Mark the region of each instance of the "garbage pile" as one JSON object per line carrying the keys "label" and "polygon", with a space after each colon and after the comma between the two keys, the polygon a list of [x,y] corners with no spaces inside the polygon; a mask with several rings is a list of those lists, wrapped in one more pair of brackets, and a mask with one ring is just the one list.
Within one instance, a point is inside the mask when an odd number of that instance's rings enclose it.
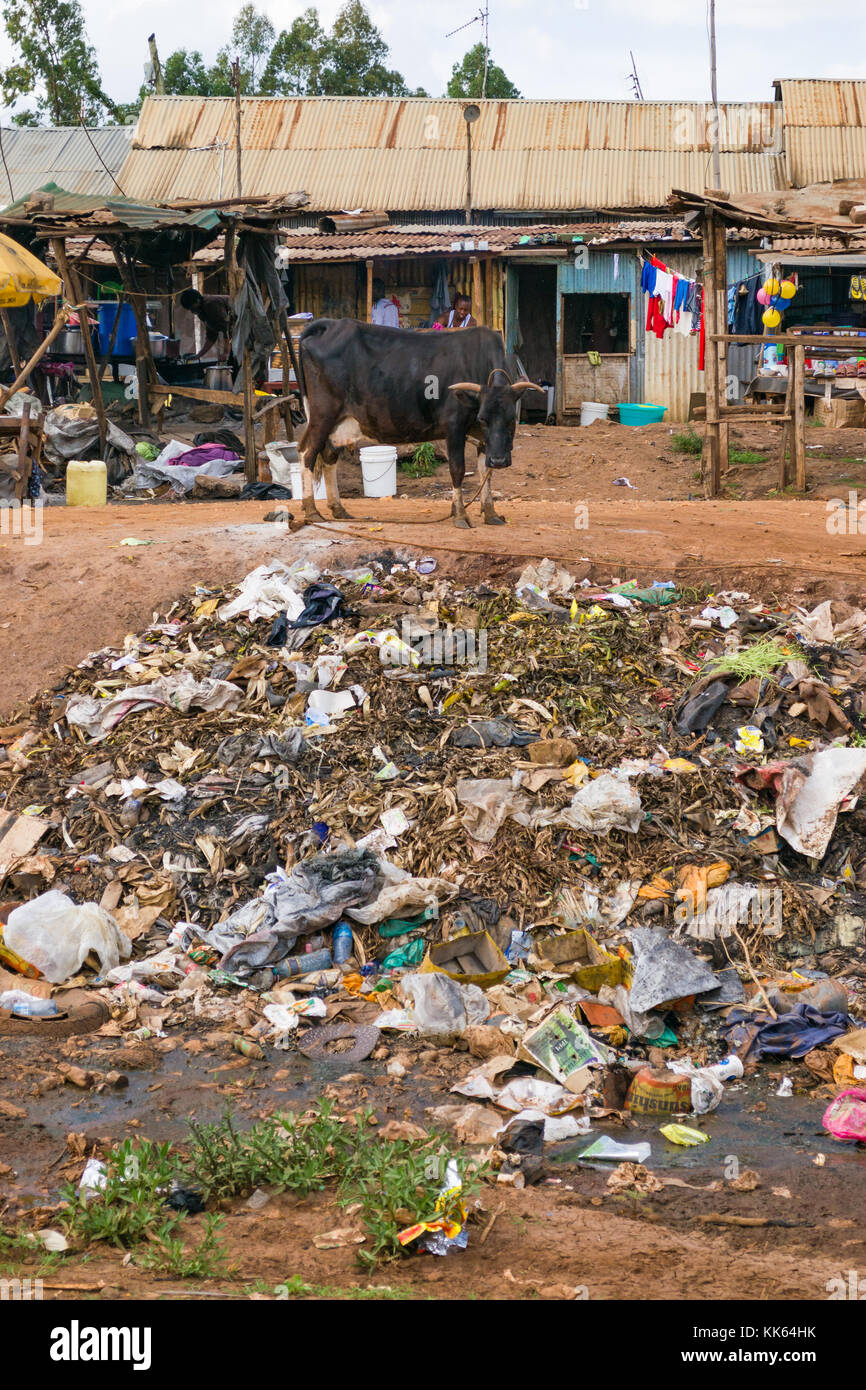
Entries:
{"label": "garbage pile", "polygon": [[866,612],[837,602],[778,612],[740,592],[680,594],[670,582],[581,582],[550,561],[525,567],[513,588],[460,587],[439,576],[435,560],[400,561],[390,554],[325,574],[307,560],[262,564],[231,591],[199,588],[118,648],[93,653],[2,732],[0,1031],[65,1017],[72,987],[100,1000],[111,1035],[148,1038],[224,1027],[245,1057],[278,1059],[287,1048],[343,1069],[375,1053],[399,1077],[412,1051],[447,1050],[461,1073],[429,1121],[488,1151],[501,1180],[522,1185],[542,1172],[544,1145],[586,1135],[582,1159],[626,1164],[616,1181],[646,1183],[651,1143],[592,1134],[598,1121],[656,1123],[669,1143],[706,1143],[705,1117],[766,1058],[787,1060],[803,1085],[829,1101],[823,1123],[837,1137],[866,1141],[866,1028],[860,1028],[866,913],[863,788],[866,775]]}

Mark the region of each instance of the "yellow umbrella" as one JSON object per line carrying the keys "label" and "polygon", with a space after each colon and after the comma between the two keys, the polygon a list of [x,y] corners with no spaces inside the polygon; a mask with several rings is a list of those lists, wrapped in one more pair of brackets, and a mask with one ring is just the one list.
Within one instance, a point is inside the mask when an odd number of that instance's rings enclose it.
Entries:
{"label": "yellow umbrella", "polygon": [[44,264],[23,247],[5,235],[0,234],[0,308],[21,307],[32,298],[37,301],[60,295],[62,291],[62,281]]}

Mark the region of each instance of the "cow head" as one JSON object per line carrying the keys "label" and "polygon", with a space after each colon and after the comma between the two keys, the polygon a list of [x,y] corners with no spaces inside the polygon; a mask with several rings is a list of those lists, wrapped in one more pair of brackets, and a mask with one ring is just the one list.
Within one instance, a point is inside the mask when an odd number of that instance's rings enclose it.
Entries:
{"label": "cow head", "polygon": [[477,420],[483,432],[486,465],[490,468],[504,468],[510,466],[513,442],[517,420],[517,403],[526,390],[544,390],[530,381],[522,380],[513,384],[504,370],[496,369],[490,373],[486,386],[470,382],[457,382],[449,388],[464,405],[470,406],[477,411]]}

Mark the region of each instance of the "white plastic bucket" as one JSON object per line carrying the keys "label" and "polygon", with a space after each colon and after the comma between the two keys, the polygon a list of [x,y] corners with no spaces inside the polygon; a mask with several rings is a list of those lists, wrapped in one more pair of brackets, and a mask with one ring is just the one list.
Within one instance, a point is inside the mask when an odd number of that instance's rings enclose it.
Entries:
{"label": "white plastic bucket", "polygon": [[587,426],[598,420],[607,420],[609,412],[609,405],[604,404],[597,402],[585,401],[581,403],[580,426]]}
{"label": "white plastic bucket", "polygon": [[396,493],[397,481],[397,449],[393,446],[371,446],[360,449],[360,457],[363,481],[363,489],[365,497],[390,497]]}
{"label": "white plastic bucket", "polygon": [[[303,500],[303,473],[305,465],[296,456],[293,460],[290,456],[288,462],[290,473],[290,483],[293,500],[299,501]],[[322,501],[327,500],[326,486],[324,476],[313,485],[313,496],[315,501]],[[272,469],[272,477],[276,480]]]}

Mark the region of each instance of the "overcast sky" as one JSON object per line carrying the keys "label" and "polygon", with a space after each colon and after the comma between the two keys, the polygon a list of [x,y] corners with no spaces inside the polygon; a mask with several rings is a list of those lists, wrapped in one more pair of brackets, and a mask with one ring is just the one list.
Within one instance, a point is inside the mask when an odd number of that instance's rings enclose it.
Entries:
{"label": "overcast sky", "polygon": [[[525,97],[623,99],[631,97],[629,48],[633,51],[646,100],[705,99],[709,93],[706,0],[490,0],[491,53]],[[866,7],[863,0],[847,5],[816,5],[813,0],[717,0],[720,99],[771,100],[771,80],[783,77],[866,77]],[[209,61],[226,38],[241,0],[136,0],[82,0],[91,40],[97,49],[106,90],[117,100],[133,99],[141,82],[149,32],[155,30],[162,57],[177,47],[198,48]],[[476,13],[482,0],[370,0],[368,7],[391,49],[391,60],[411,87],[422,86],[433,95],[442,95],[453,65],[481,35],[478,24],[448,38],[446,34]],[[307,6],[302,0],[272,0],[261,5],[279,31]],[[318,10],[328,27],[339,7],[339,0],[321,0]]]}

